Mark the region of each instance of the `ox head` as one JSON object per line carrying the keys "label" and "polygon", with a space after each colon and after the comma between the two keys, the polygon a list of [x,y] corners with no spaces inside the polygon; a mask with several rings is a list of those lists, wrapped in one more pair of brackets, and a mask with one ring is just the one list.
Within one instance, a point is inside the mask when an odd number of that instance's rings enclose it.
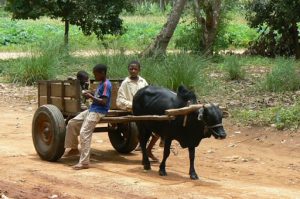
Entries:
{"label": "ox head", "polygon": [[206,130],[205,133],[205,137],[209,137],[212,135],[217,139],[222,139],[226,138],[226,133],[223,127],[222,122],[222,112],[218,105],[212,104],[205,104],[203,107],[198,110],[198,120],[203,121],[205,125]]}

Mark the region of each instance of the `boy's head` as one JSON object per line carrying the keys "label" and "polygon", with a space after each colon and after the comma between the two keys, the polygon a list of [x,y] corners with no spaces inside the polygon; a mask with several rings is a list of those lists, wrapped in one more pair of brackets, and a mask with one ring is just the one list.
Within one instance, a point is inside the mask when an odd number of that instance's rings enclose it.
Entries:
{"label": "boy's head", "polygon": [[85,88],[88,87],[89,76],[87,72],[85,71],[78,71],[77,75],[76,76],[77,80],[79,80],[80,84],[83,89],[87,89]]}
{"label": "boy's head", "polygon": [[103,64],[96,64],[98,65],[94,66],[93,71],[93,75],[94,73],[95,79],[96,81],[100,81],[105,80],[106,76],[107,68],[107,66]]}
{"label": "boy's head", "polygon": [[141,69],[140,63],[137,61],[131,61],[128,66],[128,70],[130,75],[130,78],[137,78]]}

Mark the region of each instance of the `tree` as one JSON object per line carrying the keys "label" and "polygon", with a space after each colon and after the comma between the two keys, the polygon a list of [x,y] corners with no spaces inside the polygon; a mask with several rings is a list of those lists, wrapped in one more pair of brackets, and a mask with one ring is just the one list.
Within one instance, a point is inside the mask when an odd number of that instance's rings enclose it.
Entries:
{"label": "tree", "polygon": [[273,57],[277,55],[283,55],[288,56],[295,55],[296,59],[300,59],[300,42],[299,31],[297,25],[300,21],[300,0],[253,0],[247,4],[248,13],[247,18],[251,27],[258,28],[261,33],[260,37],[254,43],[250,48],[250,52],[254,54],[259,54]]}
{"label": "tree", "polygon": [[142,52],[142,56],[144,57],[148,57],[162,55],[166,53],[166,50],[170,40],[171,39],[179,21],[180,17],[182,13],[187,0],[177,0],[169,16],[167,21],[158,35],[151,45],[150,45]]}
{"label": "tree", "polygon": [[69,28],[69,24],[75,25],[79,26],[85,35],[90,35],[94,32],[98,38],[102,38],[103,35],[108,34],[118,34],[122,33],[122,21],[119,17],[119,15],[122,11],[123,8],[130,9],[131,7],[128,0],[46,0],[48,1],[40,0],[34,0],[30,1],[26,0],[7,0],[6,10],[13,12],[12,19],[37,19],[43,16],[48,16],[52,18],[60,18],[65,24],[65,43],[68,43]]}
{"label": "tree", "polygon": [[222,5],[222,0],[194,0],[195,9],[194,7],[194,9],[196,18],[198,23],[201,27],[201,33],[202,33],[200,41],[201,41],[200,46],[204,55],[212,55],[213,53],[213,45],[215,41],[216,38],[219,25],[220,18]]}

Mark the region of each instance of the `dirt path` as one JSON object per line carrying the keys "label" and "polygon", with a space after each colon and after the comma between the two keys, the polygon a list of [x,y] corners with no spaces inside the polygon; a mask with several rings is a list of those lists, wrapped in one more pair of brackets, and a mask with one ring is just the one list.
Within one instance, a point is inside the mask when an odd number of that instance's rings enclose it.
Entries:
{"label": "dirt path", "polygon": [[[0,193],[10,198],[128,198],[174,198],[178,199],[201,198],[213,199],[226,198],[294,198],[300,198],[300,132],[278,132],[271,128],[244,128],[238,127],[225,120],[225,126],[228,132],[228,138],[222,141],[211,139],[205,139],[197,149],[196,168],[201,180],[193,181],[189,179],[188,172],[189,164],[187,151],[180,148],[177,143],[173,143],[174,149],[167,163],[168,177],[162,177],[158,175],[158,164],[153,164],[151,172],[144,172],[141,165],[141,152],[135,152],[129,155],[121,155],[114,151],[108,139],[107,134],[94,134],[92,146],[92,168],[80,171],[74,171],[69,167],[77,162],[78,157],[63,159],[55,163],[43,161],[38,157],[34,149],[31,137],[31,120],[37,105],[34,96],[34,88],[16,88],[10,92],[11,87],[2,84],[0,91],[0,183]],[[153,151],[158,157],[162,158],[162,149],[158,147]]]}

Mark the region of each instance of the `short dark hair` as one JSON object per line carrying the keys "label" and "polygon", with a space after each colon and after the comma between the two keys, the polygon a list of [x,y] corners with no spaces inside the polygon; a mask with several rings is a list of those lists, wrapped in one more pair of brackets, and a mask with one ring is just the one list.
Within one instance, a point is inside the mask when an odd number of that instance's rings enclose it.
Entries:
{"label": "short dark hair", "polygon": [[87,79],[89,78],[89,74],[85,71],[81,70],[83,71],[78,71],[76,77],[78,80],[82,80]]}
{"label": "short dark hair", "polygon": [[141,67],[141,66],[139,62],[135,60],[133,61],[132,61],[128,64],[128,68],[132,65],[137,65],[140,69]]}
{"label": "short dark hair", "polygon": [[98,73],[104,72],[106,75],[107,70],[107,66],[104,64],[98,64],[94,66],[93,71],[96,72],[100,72]]}

